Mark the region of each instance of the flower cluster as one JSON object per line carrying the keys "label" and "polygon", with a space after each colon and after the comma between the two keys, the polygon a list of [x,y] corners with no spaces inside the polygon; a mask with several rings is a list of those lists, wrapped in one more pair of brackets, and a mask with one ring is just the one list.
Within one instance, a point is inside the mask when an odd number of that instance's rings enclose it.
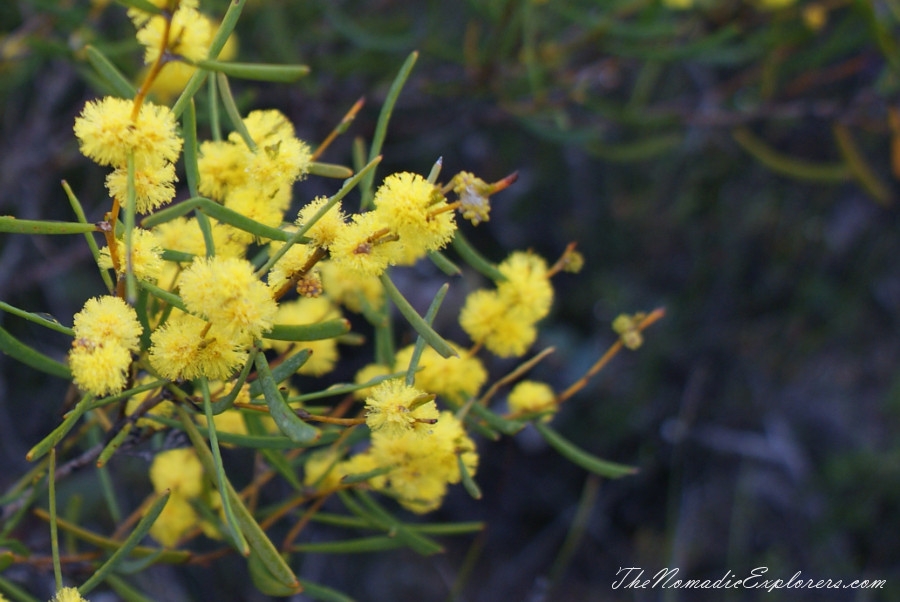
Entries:
{"label": "flower cluster", "polygon": [[[334,493],[355,509],[349,489],[378,517],[371,525],[394,524],[365,492],[376,490],[415,514],[438,509],[453,485],[460,484],[475,497],[481,496],[474,480],[480,462],[474,433],[492,437],[515,433],[530,421],[543,434],[555,411],[611,358],[609,352],[580,380],[558,394],[549,384],[525,377],[552,349],[541,351],[502,377],[490,374],[497,358],[523,358],[538,340],[538,323],[550,313],[555,295],[551,279],[562,271],[577,271],[584,261],[571,244],[553,265],[532,251],[515,251],[496,265],[470,247],[462,230],[490,220],[491,197],[515,182],[515,173],[492,183],[464,170],[441,181],[441,161],[426,176],[403,170],[375,179],[376,159],[357,170],[317,162],[331,137],[314,149],[298,137],[289,116],[273,108],[239,114],[227,84],[219,88],[235,131],[224,132],[214,118],[198,140],[197,124],[186,119],[183,142],[174,109],[152,103],[154,84],[172,63],[216,71],[218,83],[235,68],[209,59],[217,25],[200,12],[198,0],[150,0],[156,11],[142,1],[128,10],[148,67],[134,99],[107,97],[87,102],[73,126],[82,154],[112,171],[105,177],[112,207],[95,227],[107,241],[104,249],[92,247],[109,294],[89,299],[74,317],[67,367],[83,396],[73,417],[91,412],[90,428],[103,430],[104,447],[96,464],[102,467],[119,447],[149,444],[155,451],[148,473],[155,494],[169,493],[166,505],[148,500],[157,518],[148,531],[164,547],[174,547],[201,533],[218,539],[223,533],[270,576],[292,594],[299,585],[244,501],[258,502],[259,488],[277,473],[299,493],[265,520],[296,516],[296,505],[308,504],[311,515]],[[456,257],[490,279],[489,285],[468,292],[456,320],[469,342],[448,340],[433,325],[445,290],[437,295],[424,317],[394,284],[393,273],[428,260],[448,273],[461,273]],[[237,495],[229,483],[219,447],[257,449],[261,475]],[[643,329],[662,314],[620,316],[612,325],[619,338],[611,350],[641,346]],[[364,345],[372,340],[373,358],[347,384],[338,368],[344,345]],[[333,176],[345,180],[332,197],[295,198],[295,184],[310,176]],[[190,200],[168,208],[178,192],[176,167],[183,150]],[[28,453],[33,460],[57,445],[74,419]],[[177,448],[179,437],[162,438],[159,431],[186,430],[194,447]],[[285,556],[310,515],[305,513],[282,547]],[[410,326],[397,345],[395,308]],[[505,393],[508,412],[499,413],[491,403]],[[66,374],[66,367],[55,361],[50,372]],[[361,203],[346,200],[358,187]],[[585,458],[585,454],[568,449],[567,458]],[[76,600],[63,588],[56,598]]]}

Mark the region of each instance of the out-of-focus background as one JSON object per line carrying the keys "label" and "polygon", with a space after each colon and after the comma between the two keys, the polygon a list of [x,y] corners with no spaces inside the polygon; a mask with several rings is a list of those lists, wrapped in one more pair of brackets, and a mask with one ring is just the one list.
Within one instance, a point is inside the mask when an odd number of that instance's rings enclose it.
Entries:
{"label": "out-of-focus background", "polygon": [[[900,383],[897,379],[900,278],[896,172],[900,172],[900,47],[896,44],[900,7],[896,1],[798,1],[776,9],[761,1],[706,0],[680,11],[652,0],[476,0],[458,2],[250,1],[238,26],[238,60],[308,64],[312,74],[296,85],[233,83],[241,108],[280,108],[295,122],[300,138],[321,141],[357,99],[365,96],[366,108],[322,160],[348,164],[354,135],[369,139],[389,84],[410,50],[421,54],[393,115],[380,174],[402,169],[426,174],[439,156],[448,175],[467,169],[491,182],[518,170],[517,184],[495,197],[491,221],[465,232],[486,256],[498,261],[513,249],[530,248],[553,261],[572,240],[587,259],[582,274],[557,276],[557,300],[538,343],[558,350],[535,374],[561,388],[578,378],[615,339],[609,324],[618,313],[666,307],[666,318],[647,331],[643,348],[622,354],[563,408],[553,425],[590,453],[640,467],[635,477],[601,480],[564,460],[531,431],[497,443],[480,440],[482,501],[473,501],[459,487],[429,520],[486,520],[483,535],[443,539],[448,553],[426,559],[404,550],[378,555],[307,555],[298,573],[362,600],[845,600],[891,600],[900,597]],[[67,179],[94,221],[107,209],[102,171],[78,154],[72,123],[86,100],[104,92],[81,49],[94,43],[130,76],[137,77],[140,53],[122,6],[80,1],[21,0],[0,5],[0,213],[35,219],[73,219],[59,181]],[[0,300],[67,321],[101,286],[83,238],[0,235]],[[24,453],[58,422],[66,385],[0,356],[0,490],[29,469]],[[707,591],[625,591],[612,589],[619,567],[676,568],[686,578],[713,579],[766,566],[770,578],[886,579],[883,590]],[[155,569],[149,576],[162,599],[259,599],[234,563],[203,569]],[[0,326],[61,360],[69,341],[4,313]],[[399,276],[413,302],[427,303],[442,275],[418,269]],[[41,597],[53,586],[50,574],[14,567],[1,574]],[[111,466],[121,485],[145,482],[146,458],[134,457]],[[334,182],[314,178],[298,185],[295,203],[335,190]],[[44,523],[26,521],[18,535],[35,543],[47,537]],[[203,11],[221,16],[226,2],[203,0]],[[307,536],[328,539],[326,527],[314,527]],[[82,476],[76,474],[61,487],[77,489]]]}

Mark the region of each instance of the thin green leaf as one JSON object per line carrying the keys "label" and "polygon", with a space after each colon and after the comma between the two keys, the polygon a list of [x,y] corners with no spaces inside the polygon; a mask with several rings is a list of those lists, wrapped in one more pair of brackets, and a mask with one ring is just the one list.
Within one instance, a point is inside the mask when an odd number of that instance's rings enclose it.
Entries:
{"label": "thin green leaf", "polygon": [[125,264],[125,290],[126,301],[133,306],[137,298],[137,284],[134,272],[133,249],[134,232],[135,226],[136,204],[135,161],[133,152],[129,152],[127,156],[127,187],[124,222]]}
{"label": "thin green leaf", "polygon": [[[313,445],[324,445],[332,442],[337,439],[340,431],[323,431],[319,439],[306,445],[300,445],[281,435],[247,435],[223,432],[217,432],[219,442],[241,448],[256,449],[295,449],[299,447],[309,447]],[[179,421],[155,415],[150,415],[145,418],[164,425],[184,430],[182,425]],[[195,429],[203,436],[208,438],[209,430],[205,427],[195,425]]]}
{"label": "thin green leaf", "polygon": [[0,577],[0,590],[18,602],[40,602],[38,599],[28,594],[27,592],[11,581]]}
{"label": "thin green leaf", "polygon": [[[368,158],[370,162],[380,155],[383,144],[386,137],[387,129],[393,110],[402,89],[418,57],[418,51],[412,51],[405,61],[390,87],[379,115],[369,152]],[[372,202],[375,171],[371,171],[365,178],[361,186],[361,208],[365,209]]]}
{"label": "thin green leaf", "polygon": [[120,561],[124,560],[146,535],[164,508],[171,494],[167,491],[155,500],[138,523],[134,530],[104,564],[97,568],[92,576],[78,588],[80,594],[85,595],[101,583]]}
{"label": "thin green leaf", "polygon": [[350,331],[350,322],[343,317],[314,324],[296,325],[275,324],[270,331],[266,332],[263,337],[270,340],[295,341],[308,341],[334,338]]}
{"label": "thin green leaf", "polygon": [[485,421],[487,425],[504,434],[509,435],[517,433],[523,429],[526,423],[522,421],[506,419],[493,412],[489,409],[477,403],[473,403],[468,406],[470,412]]}
{"label": "thin green leaf", "polygon": [[448,276],[459,276],[462,272],[460,268],[450,260],[442,253],[438,251],[429,251],[427,255],[428,257],[442,272]]}
{"label": "thin green leaf", "polygon": [[402,541],[409,547],[421,555],[430,555],[442,552],[444,548],[431,539],[413,531],[390,514],[365,491],[357,490],[355,492],[365,508],[369,511],[387,527],[389,533],[394,533],[397,538]]}
{"label": "thin green leaf", "polygon": [[[247,0],[232,0],[220,25],[210,44],[207,56],[207,60],[215,60],[218,56],[234,29]],[[209,72],[203,69],[198,69],[187,82],[182,93],[172,107],[172,111],[177,118],[184,111],[188,100],[192,99],[199,89]]]}
{"label": "thin green leaf", "polygon": [[48,472],[49,505],[50,523],[51,551],[55,583],[57,591],[63,588],[59,548],[56,505],[56,447],[50,449]]}
{"label": "thin green leaf", "polygon": [[469,472],[460,454],[457,454],[457,464],[460,472],[462,484],[466,490],[473,499],[480,500],[482,497],[482,493],[480,489]]}
{"label": "thin green leaf", "polygon": [[4,215],[0,217],[0,232],[27,234],[48,234],[52,235],[75,234],[81,234],[89,232],[99,232],[98,225],[73,222],[68,222],[18,219],[10,215]]}
{"label": "thin green leaf", "polygon": [[93,45],[86,45],[85,50],[88,60],[97,72],[115,92],[120,98],[131,99],[136,95],[137,91],[133,85],[105,55]]}
{"label": "thin green leaf", "polygon": [[[312,353],[311,349],[302,349],[286,359],[271,370],[272,377],[275,383],[279,384],[293,375],[307,362]],[[251,398],[259,396],[263,392],[261,382],[257,380],[251,383],[249,392]]]}
{"label": "thin green leaf", "polygon": [[233,129],[238,133],[246,145],[252,152],[256,153],[258,149],[257,143],[253,140],[241,116],[231,91],[227,76],[223,73],[217,73],[216,77],[218,89],[226,114],[229,118]]}
{"label": "thin green leaf", "polygon": [[400,312],[421,337],[444,358],[455,357],[459,354],[423,319],[403,296],[390,279],[387,273],[383,273],[379,278],[388,296],[394,303]]}
{"label": "thin green leaf", "polygon": [[182,131],[184,142],[184,149],[183,155],[187,182],[190,195],[195,198],[199,196],[199,186],[200,178],[198,160],[199,147],[197,136],[197,122],[195,104],[193,99],[191,99],[182,118]]}
{"label": "thin green leaf", "polygon": [[278,389],[271,372],[267,360],[263,354],[257,354],[256,359],[256,365],[264,396],[271,416],[283,434],[299,445],[307,445],[317,440],[320,435],[319,430],[300,419],[286,401]]}
{"label": "thin green leaf", "polygon": [[[226,489],[220,494],[230,496],[236,517],[251,548],[251,557],[255,554],[261,562],[265,565],[272,577],[285,586],[296,589],[299,585],[297,578],[243,502],[231,484],[226,480],[224,485]],[[215,471],[214,461],[211,453],[196,427],[185,410],[181,406],[176,407],[184,429],[191,440],[206,471],[211,474]]]}
{"label": "thin green leaf", "polygon": [[318,162],[311,162],[309,165],[309,174],[324,177],[339,179],[346,179],[353,176],[353,170],[343,165]]}
{"label": "thin green leaf", "polygon": [[[218,491],[225,491],[225,485],[227,481],[220,451],[215,423],[213,416],[208,383],[206,377],[202,377],[198,380],[203,401],[203,405],[209,436],[209,441],[215,468],[215,478]],[[236,518],[229,496],[221,496],[223,511],[234,545],[243,556],[247,556],[250,552],[249,544],[244,537]]]}
{"label": "thin green leaf", "polygon": [[49,319],[41,315],[30,312],[17,308],[0,300],[0,310],[4,311],[45,327],[74,338],[74,331],[70,328],[64,326],[54,319]]}
{"label": "thin green leaf", "polygon": [[171,306],[183,311],[189,313],[182,299],[176,294],[168,291],[146,281],[140,281],[140,286],[154,296],[165,302]]}
{"label": "thin green leaf", "polygon": [[[98,262],[100,253],[99,248],[92,234],[88,232],[84,234],[87,243],[91,251],[94,262],[97,266],[101,276],[107,289],[111,294],[114,289],[114,285],[107,269],[100,267]],[[67,181],[62,180],[61,184],[73,210],[80,224],[88,224],[82,205],[72,190]]]}
{"label": "thin green leaf", "polygon": [[458,228],[451,243],[455,250],[466,263],[483,275],[495,282],[501,282],[507,279],[499,270],[496,265],[485,258],[473,247]]}
{"label": "thin green leaf", "polygon": [[579,448],[541,421],[536,421],[532,423],[548,444],[569,460],[587,470],[596,474],[610,478],[617,478],[627,475],[634,474],[638,471],[637,468],[607,461],[592,455]]}
{"label": "thin green leaf", "polygon": [[301,578],[300,582],[304,588],[304,595],[315,600],[320,600],[326,602],[354,602],[354,599],[336,590]]}
{"label": "thin green leaf", "polygon": [[152,599],[145,596],[140,592],[131,586],[123,579],[114,574],[111,574],[106,577],[106,583],[126,602],[154,602]]}
{"label": "thin green leaf", "polygon": [[91,395],[85,395],[65,417],[62,423],[58,426],[48,435],[31,449],[26,455],[26,459],[31,462],[40,459],[65,437],[75,424],[88,408],[93,398]]}
{"label": "thin green leaf", "polygon": [[306,553],[334,553],[341,554],[374,552],[394,549],[404,546],[403,542],[394,537],[384,536],[374,536],[338,541],[320,542],[297,544],[291,547],[291,551]]}
{"label": "thin green leaf", "polygon": [[829,183],[846,182],[852,179],[851,169],[845,163],[829,164],[819,164],[802,160],[778,152],[766,144],[748,129],[741,126],[732,132],[733,139],[746,151],[752,155],[763,165],[776,173],[802,180]]}
{"label": "thin green leaf", "polygon": [[[209,216],[221,222],[226,223],[262,239],[285,241],[290,240],[291,234],[276,228],[264,225],[209,199],[201,197],[194,197],[155,213],[143,219],[140,225],[148,229],[160,224],[185,215],[195,209],[199,209]],[[306,242],[305,238],[296,242]]]}
{"label": "thin green leaf", "polygon": [[259,81],[286,83],[292,83],[309,74],[310,68],[305,65],[287,65],[252,63],[246,63],[212,60],[199,60],[195,66],[231,77]]}
{"label": "thin green leaf", "polygon": [[292,582],[286,582],[272,574],[269,566],[257,551],[253,551],[248,558],[248,567],[251,577],[252,582],[257,589],[265,595],[277,597],[286,597],[291,596],[302,591],[303,587],[297,578]]}
{"label": "thin green leaf", "polygon": [[[422,336],[418,336],[416,341],[405,378],[406,386],[413,386],[415,379],[415,375],[418,369],[418,364],[425,347],[426,341]],[[431,327],[438,311],[449,289],[449,284],[445,283],[438,291],[428,309],[424,318],[425,322]]]}
{"label": "thin green leaf", "polygon": [[131,423],[125,423],[102,450],[97,459],[97,466],[101,468],[105,466],[114,453],[118,450],[131,432]]}

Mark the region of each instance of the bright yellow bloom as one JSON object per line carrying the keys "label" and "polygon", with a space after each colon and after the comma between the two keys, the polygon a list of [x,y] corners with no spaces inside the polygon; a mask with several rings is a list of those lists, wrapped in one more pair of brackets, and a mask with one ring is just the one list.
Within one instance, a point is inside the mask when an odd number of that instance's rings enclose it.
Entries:
{"label": "bright yellow bloom", "polygon": [[[163,428],[161,424],[149,418],[150,416],[173,417],[175,410],[175,406],[171,401],[165,400],[157,404],[136,421],[136,426],[140,428],[158,429]],[[152,397],[159,395],[160,389],[153,389],[136,395],[127,400],[125,412],[128,416],[134,414],[143,403]],[[149,375],[145,375],[135,380],[135,386],[142,385],[157,379]]]}
{"label": "bright yellow bloom", "polygon": [[[182,5],[171,17],[171,22],[166,47],[166,51],[171,54],[182,57],[190,61],[198,61],[206,58],[211,40],[213,25],[210,19],[195,9]],[[153,63],[159,56],[166,24],[166,16],[158,15],[150,18],[138,31],[136,35],[137,40],[145,47],[144,61],[148,64]]]}
{"label": "bright yellow bloom", "polygon": [[[516,384],[511,391],[508,397],[509,410],[516,414],[528,414],[540,412],[555,412],[558,408],[555,402],[556,397],[552,388],[546,383],[528,380],[524,380]],[[550,420],[549,415],[543,419]]]}
{"label": "bright yellow bloom", "polygon": [[202,336],[208,325],[205,321],[189,314],[177,311],[151,336],[151,346],[149,350],[149,359],[152,366],[162,377],[172,380],[184,379],[189,380],[202,376],[217,380],[226,380],[247,360],[247,351],[244,345],[235,342],[231,337],[214,326]]}
{"label": "bright yellow bloom", "polygon": [[[340,318],[340,312],[329,299],[324,297],[312,298],[303,297],[280,304],[275,318],[278,324],[299,325],[307,325],[316,324]],[[307,362],[297,370],[299,374],[321,376],[333,370],[338,358],[337,340],[332,338],[318,340],[302,341],[296,344],[303,348],[309,349],[313,352]],[[272,348],[283,354],[293,343],[286,341],[264,339],[265,348]]]}
{"label": "bright yellow bloom", "polygon": [[478,463],[478,456],[474,443],[468,436],[459,420],[451,413],[446,411],[441,413],[435,425],[422,437],[409,432],[394,436],[387,436],[380,431],[372,432],[372,446],[368,452],[377,467],[394,467],[387,475],[369,480],[373,487],[396,497],[403,506],[417,513],[429,512],[440,506],[449,484],[461,481],[457,458],[461,457],[468,473],[474,476]]}
{"label": "bright yellow bloom", "polygon": [[[146,214],[168,203],[174,198],[176,177],[174,164],[163,161],[161,162],[148,162],[135,169],[135,205],[137,213]],[[127,197],[127,169],[123,167],[118,167],[106,177],[106,186],[109,191],[110,195],[118,199],[121,205],[125,205]]]}
{"label": "bright yellow bloom", "polygon": [[459,323],[475,342],[484,344],[487,349],[501,357],[522,356],[536,339],[537,331],[531,316],[516,307],[512,307],[495,291],[481,289],[475,291],[468,296],[460,314]]}
{"label": "bright yellow bloom", "polygon": [[[139,27],[148,21],[154,14],[148,13],[136,8],[129,8],[127,12],[128,17],[132,20],[136,27]],[[199,4],[199,0],[179,0],[179,6],[185,8],[190,8],[197,9]],[[161,9],[167,8],[170,0],[149,0],[150,3]]]}
{"label": "bright yellow bloom", "polygon": [[[189,218],[179,217],[155,226],[153,230],[162,248],[203,256],[206,252],[205,242],[196,218]],[[236,257],[244,254],[246,245],[235,240],[230,237],[230,229],[226,225],[213,221],[212,226],[213,241],[217,256]]]}
{"label": "bright yellow bloom", "polygon": [[244,171],[247,151],[246,147],[236,145],[228,141],[206,141],[200,144],[198,165],[200,177],[199,192],[203,195],[220,201],[224,199],[229,189],[243,185],[246,180],[246,175]]}
{"label": "bright yellow bloom", "polygon": [[138,350],[140,337],[143,330],[137,318],[135,310],[120,298],[108,295],[89,299],[85,304],[82,310],[75,315],[73,321],[76,343],[80,340],[86,341],[85,346],[91,345],[96,346],[115,344],[133,352]]}
{"label": "bright yellow bloom", "polygon": [[120,392],[124,389],[127,382],[127,373],[132,360],[131,352],[126,348],[114,342],[109,342],[97,345],[81,339],[77,339],[69,353],[68,362],[75,383],[81,391],[100,397]]}
{"label": "bright yellow bloom", "polygon": [[123,168],[127,163],[128,152],[133,152],[136,166],[166,162],[174,163],[181,152],[182,140],[177,134],[175,118],[170,109],[146,101],[142,104],[136,122],[131,119],[133,101],[112,97],[88,102],[75,122],[74,131],[79,141],[82,154],[102,165],[110,165]]}
{"label": "bright yellow bloom", "polygon": [[390,230],[377,212],[372,211],[353,215],[351,221],[339,229],[329,249],[333,264],[351,278],[364,278],[380,276],[388,266],[402,256],[402,249],[390,234]]}
{"label": "bright yellow bloom", "polygon": [[309,487],[315,486],[318,490],[322,491],[334,489],[340,484],[340,480],[345,473],[338,470],[341,454],[330,448],[309,454],[304,466],[304,473],[303,484]]}
{"label": "bright yellow bloom", "polygon": [[402,252],[395,262],[404,265],[410,265],[430,251],[440,249],[451,240],[456,229],[455,215],[452,211],[444,210],[447,206],[446,201],[436,186],[417,174],[402,172],[389,175],[376,192],[374,198],[375,210],[393,234],[398,235]]}
{"label": "bright yellow bloom", "polygon": [[191,448],[179,448],[159,452],[154,458],[149,471],[150,479],[156,493],[161,493],[168,489],[172,494],[188,498],[199,497],[204,491],[204,469],[195,450]]}
{"label": "bright yellow bloom", "polygon": [[172,547],[189,531],[196,526],[200,518],[186,497],[179,495],[171,495],[161,513],[151,527],[149,533],[155,539],[164,547]]}
{"label": "bright yellow bloom", "polygon": [[192,312],[204,316],[222,329],[224,334],[234,337],[237,342],[258,337],[272,326],[277,306],[267,286],[254,275],[253,266],[245,259],[215,256],[208,258],[197,258],[179,277],[179,290],[187,308]]}
{"label": "bright yellow bloom", "polygon": [[[134,275],[140,279],[155,282],[162,273],[164,262],[162,258],[162,250],[155,234],[151,231],[135,228],[133,232],[132,243],[132,267]],[[104,246],[100,251],[98,262],[99,267],[110,270],[113,266],[109,248]],[[125,245],[124,240],[119,239],[117,247],[120,259],[118,274],[122,275],[126,274]]]}
{"label": "bright yellow bloom", "polygon": [[[277,190],[274,197],[267,196],[253,186],[247,184],[229,190],[224,202],[224,206],[261,224],[272,227],[279,227],[282,223],[286,207],[285,199],[289,204],[290,196],[290,188],[286,187]],[[246,244],[253,242],[256,237],[252,234],[240,229],[234,228],[233,236],[239,239]]]}
{"label": "bright yellow bloom", "polygon": [[512,307],[534,322],[548,315],[553,299],[553,289],[550,283],[546,263],[541,257],[529,252],[515,252],[499,265],[498,269],[507,279],[497,284],[498,295]]}
{"label": "bright yellow bloom", "polygon": [[422,434],[428,431],[431,425],[438,416],[438,411],[433,399],[422,402],[429,397],[423,390],[408,386],[400,379],[392,379],[381,383],[374,387],[370,395],[366,399],[366,423],[373,432],[379,432],[389,437],[402,435],[407,432]]}
{"label": "bright yellow bloom", "polygon": [[[428,345],[424,348],[418,364],[419,369],[415,375],[415,383],[417,387],[429,392],[434,393],[458,403],[464,402],[470,397],[474,396],[487,380],[488,374],[480,360],[474,356],[470,356],[456,345],[450,344],[458,353],[457,357],[444,358]],[[395,371],[407,370],[415,345],[411,345],[395,353]]]}
{"label": "bright yellow bloom", "polygon": [[79,592],[75,587],[65,587],[56,592],[56,593],[50,602],[88,602]]}
{"label": "bright yellow bloom", "polygon": [[[311,239],[312,243],[323,248],[329,248],[345,222],[345,217],[341,209],[341,204],[339,200],[306,231],[305,236]],[[328,202],[328,198],[321,196],[306,204],[299,212],[295,224],[302,227],[311,221],[315,214]]]}
{"label": "bright yellow bloom", "polygon": [[372,275],[361,277],[348,274],[332,261],[322,261],[317,264],[321,277],[325,295],[353,312],[362,313],[366,304],[376,311],[381,308],[385,299],[385,294],[383,286],[378,278]]}

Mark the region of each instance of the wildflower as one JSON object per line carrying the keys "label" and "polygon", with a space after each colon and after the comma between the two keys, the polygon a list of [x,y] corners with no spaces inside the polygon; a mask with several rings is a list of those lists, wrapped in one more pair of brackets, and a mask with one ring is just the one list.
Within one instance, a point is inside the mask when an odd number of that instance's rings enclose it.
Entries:
{"label": "wildflower", "polygon": [[155,62],[159,56],[166,28],[166,18],[171,20],[165,49],[167,53],[195,62],[206,58],[213,28],[211,20],[194,8],[182,5],[171,16],[161,15],[154,16],[141,26],[136,35],[137,40],[145,47],[144,61],[148,64]]}
{"label": "wildflower", "polygon": [[446,493],[448,484],[457,483],[461,480],[457,458],[461,457],[468,473],[474,476],[478,463],[478,457],[475,445],[452,413],[443,411],[435,424],[423,437],[409,431],[396,436],[388,436],[380,431],[373,432],[370,452],[376,467],[394,467],[386,476],[370,480],[373,487],[396,497],[401,505],[416,513],[429,512],[439,507]]}
{"label": "wildflower", "polygon": [[246,175],[244,171],[247,149],[227,141],[206,141],[200,144],[199,151],[198,167],[200,176],[199,191],[203,195],[220,201],[224,200],[229,189],[241,186],[246,180]]}
{"label": "wildflower", "polygon": [[[136,421],[136,426],[140,428],[159,429],[161,425],[150,418],[153,416],[168,417],[173,417],[175,410],[175,406],[171,401],[165,400],[153,406],[149,411]],[[135,413],[140,406],[146,401],[159,394],[159,389],[153,389],[129,398],[126,404],[125,413],[130,416]],[[135,385],[138,386],[146,384],[156,379],[148,374],[136,379]]]}
{"label": "wildflower", "polygon": [[[271,268],[267,277],[268,286],[274,292],[279,290],[296,274],[304,270],[313,256],[314,249],[308,245],[298,243],[290,246],[287,250]],[[280,251],[284,243],[277,241],[272,241],[269,246],[272,254]]]}
{"label": "wildflower", "polygon": [[70,587],[65,587],[56,592],[56,593],[50,602],[88,602],[79,592],[76,588]]}
{"label": "wildflower", "polygon": [[[309,228],[305,234],[315,245],[327,249],[332,244],[345,221],[345,217],[341,209],[341,204],[339,200]],[[328,198],[320,196],[305,205],[299,212],[295,222],[297,226],[303,227],[309,223],[317,212],[328,202]]]}
{"label": "wildflower", "polygon": [[372,275],[359,277],[348,273],[332,261],[324,261],[317,263],[325,295],[353,312],[362,313],[366,306],[376,310],[380,309],[384,302],[385,296],[383,287],[379,279]]}
{"label": "wildflower", "polygon": [[366,402],[367,413],[366,422],[372,431],[380,432],[387,436],[399,436],[405,432],[422,433],[437,419],[438,413],[433,397],[416,388],[407,386],[402,380],[392,379],[381,383],[374,387]]}
{"label": "wildflower", "polygon": [[244,337],[251,339],[259,337],[261,333],[271,328],[277,306],[267,286],[255,277],[251,263],[243,259],[217,256],[208,258],[197,258],[179,277],[179,290],[189,311],[205,316],[212,323],[222,328],[224,334],[240,339]]}
{"label": "wildflower", "polygon": [[132,360],[130,351],[123,346],[114,342],[109,342],[96,345],[92,343],[80,343],[78,339],[68,355],[68,363],[73,375],[73,380],[80,390],[98,397],[117,393],[123,390],[127,382],[127,373]]}
{"label": "wildflower", "polygon": [[149,533],[155,539],[164,547],[172,547],[189,531],[199,522],[199,516],[191,504],[190,500],[180,495],[170,495],[165,506],[151,527]]}
{"label": "wildflower", "polygon": [[152,334],[149,352],[150,365],[163,377],[172,380],[184,379],[189,380],[202,376],[218,380],[228,379],[246,360],[248,353],[244,345],[234,342],[231,337],[215,326],[210,327],[207,332],[208,323],[190,314],[176,312]]}
{"label": "wildflower", "polygon": [[[276,110],[253,111],[243,120],[251,138],[258,147],[257,152],[248,154],[245,169],[248,180],[253,182],[268,194],[281,187],[289,187],[293,182],[306,176],[312,159],[312,152],[308,145],[295,137],[293,125],[283,114]],[[245,149],[243,140],[235,131],[229,134],[229,142]]]}
{"label": "wildflower", "polygon": [[354,215],[351,221],[339,229],[330,247],[331,259],[338,268],[346,272],[347,277],[358,278],[377,277],[400,256],[402,249],[397,246],[396,237],[391,237],[389,230],[376,212],[371,211]]}
{"label": "wildflower", "polygon": [[549,279],[546,263],[541,257],[529,252],[516,252],[511,255],[498,266],[499,271],[505,276],[506,280],[499,282],[497,288],[499,296],[507,302],[510,307],[515,309],[532,321],[536,321],[546,316],[549,312],[553,298],[553,289]]}
{"label": "wildflower", "polygon": [[[134,177],[135,191],[135,208],[138,213],[144,214],[149,213],[174,199],[176,178],[174,165],[166,161],[155,162],[150,161],[136,168]],[[106,177],[106,186],[111,196],[118,199],[124,205],[127,194],[127,169],[123,167],[118,167]]]}
{"label": "wildflower", "polygon": [[[162,257],[162,250],[159,245],[156,235],[151,231],[135,228],[132,233],[132,253],[131,260],[133,273],[140,279],[155,282],[162,272],[164,264]],[[100,252],[98,263],[99,267],[110,270],[113,266],[109,248],[105,246]],[[126,262],[123,257],[119,263],[117,274],[124,275],[126,271]],[[119,239],[118,248],[120,255],[125,255],[125,248],[124,240]]]}
{"label": "wildflower", "polygon": [[[481,387],[487,380],[488,374],[478,357],[468,355],[456,345],[450,344],[459,353],[457,357],[444,358],[429,346],[425,347],[419,359],[418,370],[415,375],[416,386],[424,390],[440,395],[456,403],[462,403],[476,394]],[[394,366],[397,371],[407,370],[415,346],[410,345],[396,353]]]}
{"label": "wildflower", "polygon": [[135,310],[120,298],[112,296],[103,296],[89,299],[85,304],[82,310],[74,315],[73,326],[76,340],[83,340],[94,346],[101,346],[114,343],[129,351],[137,351],[142,330]]}
{"label": "wildflower", "polygon": [[304,466],[304,473],[303,484],[309,487],[315,487],[319,490],[330,490],[338,487],[344,472],[338,469],[341,454],[335,450],[329,449],[309,454]]}
{"label": "wildflower", "polygon": [[133,153],[136,167],[166,161],[172,163],[179,157],[183,140],[177,135],[175,118],[170,109],[146,101],[142,104],[136,120],[131,120],[132,101],[113,97],[105,97],[99,100],[89,101],[75,121],[74,132],[79,141],[81,153],[99,164],[124,168],[129,153]]}
{"label": "wildflower", "polygon": [[[558,409],[555,402],[556,396],[551,387],[545,383],[529,380],[525,380],[515,384],[508,397],[509,408],[514,414],[529,414],[543,412],[554,412]],[[550,416],[544,416],[544,420],[549,420]]]}
{"label": "wildflower", "polygon": [[482,289],[474,291],[468,296],[460,313],[459,321],[461,326],[475,342],[483,344],[488,350],[501,357],[522,356],[536,339],[537,333],[530,310],[523,311],[517,306],[512,306],[495,291]]}
{"label": "wildflower", "polygon": [[[331,301],[323,297],[318,298],[300,298],[279,305],[276,317],[279,324],[291,324],[300,325],[315,324],[339,318],[341,314]],[[298,374],[320,376],[332,371],[338,358],[337,342],[335,338],[307,341],[301,342],[302,347],[312,350],[311,358],[298,370]],[[290,342],[265,339],[264,343],[265,347],[275,349],[280,352],[286,351],[291,346]]]}
{"label": "wildflower", "polygon": [[412,264],[427,252],[439,249],[446,245],[452,238],[456,228],[453,211],[446,210],[446,201],[437,187],[418,174],[403,172],[389,175],[376,192],[374,199],[375,211],[379,213],[383,222],[399,237],[402,253],[396,261],[403,265]]}
{"label": "wildflower", "polygon": [[155,492],[161,493],[168,489],[175,495],[187,498],[197,497],[202,494],[204,486],[204,470],[195,450],[191,448],[179,448],[160,452],[155,456],[151,465],[149,475]]}
{"label": "wildflower", "polygon": [[[286,207],[285,200],[290,201],[289,188],[283,188],[281,193],[277,192],[274,197],[268,197],[252,186],[245,185],[229,191],[223,204],[228,208],[255,221],[271,227],[277,227],[281,225]],[[254,236],[246,231],[236,229],[235,234],[248,244],[253,241]],[[284,193],[288,193],[286,200]]]}
{"label": "wildflower", "polygon": [[[159,242],[160,247],[194,255],[203,256],[206,252],[205,242],[199,225],[196,218],[189,218],[179,217],[158,225],[153,228]],[[244,254],[246,245],[230,237],[230,229],[226,225],[212,221],[212,228],[213,241],[217,256],[236,257]]]}

